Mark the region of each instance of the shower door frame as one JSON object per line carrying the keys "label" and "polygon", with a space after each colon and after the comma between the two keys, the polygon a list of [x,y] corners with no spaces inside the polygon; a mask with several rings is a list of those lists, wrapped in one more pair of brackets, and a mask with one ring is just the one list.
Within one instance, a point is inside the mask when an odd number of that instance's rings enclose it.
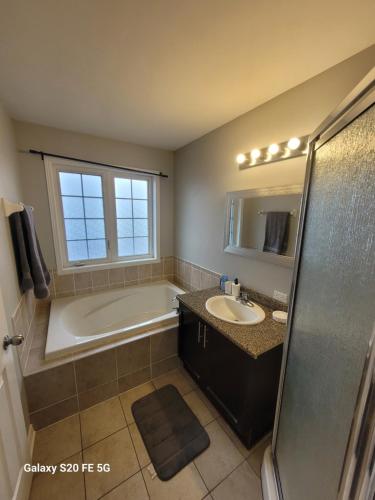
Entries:
{"label": "shower door frame", "polygon": [[[315,151],[322,146],[352,122],[375,102],[375,68],[373,68],[358,84],[351,92],[321,124],[310,136],[308,141],[309,147],[301,209],[301,215],[299,223],[296,246],[295,263],[292,280],[290,304],[288,318],[287,332],[284,344],[281,370],[271,447],[271,464],[273,477],[269,479],[277,492],[279,500],[283,500],[283,496],[276,455],[276,449],[279,423],[284,387],[293,320],[293,315],[298,284],[298,277],[304,240],[305,217],[308,203],[312,169],[315,157]],[[342,471],[343,476],[346,464],[344,460]],[[357,400],[356,411],[359,403]]]}

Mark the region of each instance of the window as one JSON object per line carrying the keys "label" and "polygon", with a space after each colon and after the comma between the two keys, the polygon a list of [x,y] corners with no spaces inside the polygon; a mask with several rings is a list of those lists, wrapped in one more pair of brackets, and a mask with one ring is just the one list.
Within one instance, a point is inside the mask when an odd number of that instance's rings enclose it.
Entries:
{"label": "window", "polygon": [[85,267],[90,266],[98,268],[123,264],[158,260],[159,243],[158,226],[158,211],[159,179],[150,175],[140,174],[103,167],[89,166],[76,162],[45,157],[46,172],[58,272],[62,273],[74,267]]}

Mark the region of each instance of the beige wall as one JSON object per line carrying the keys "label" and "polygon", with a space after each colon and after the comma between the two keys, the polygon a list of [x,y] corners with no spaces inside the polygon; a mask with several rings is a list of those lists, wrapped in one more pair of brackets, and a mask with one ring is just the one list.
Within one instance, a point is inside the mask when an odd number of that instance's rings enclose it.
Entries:
{"label": "beige wall", "polygon": [[[14,121],[17,147],[24,150],[33,149],[96,161],[161,171],[169,175],[169,179],[161,179],[161,256],[168,256],[173,255],[173,153],[165,150],[141,146],[129,143],[102,138],[80,133],[76,133],[19,121]],[[37,229],[41,245],[48,267],[55,267],[55,260],[44,166],[43,162],[39,156],[19,153],[19,158],[24,196],[23,202],[34,206]]]}
{"label": "beige wall", "polygon": [[[12,123],[0,103],[0,197],[4,197],[14,201],[22,200],[22,193],[20,181],[19,169],[15,145],[14,132]],[[2,206],[1,208],[0,227],[0,281],[6,309],[9,316],[13,313],[21,297],[19,290],[16,270],[13,250],[8,220],[4,215]]]}
{"label": "beige wall", "polygon": [[[288,268],[224,253],[223,246],[225,194],[229,191],[303,183],[306,160],[299,158],[240,171],[235,162],[236,154],[257,147],[262,147],[274,142],[280,142],[294,136],[300,136],[311,133],[338,103],[373,66],[375,59],[375,45],[368,49],[230,122],[177,151],[175,155],[175,256],[220,273],[225,272],[239,277],[244,284],[271,296],[274,289],[289,293],[292,271]],[[262,78],[259,74],[253,78]],[[281,74],[274,78],[282,78]]]}
{"label": "beige wall", "polygon": [[[14,334],[11,318],[17,307],[21,298],[18,282],[13,249],[8,219],[5,215],[1,203],[0,212],[0,286],[4,300],[5,309],[8,325],[8,330],[10,335]],[[13,126],[11,121],[0,102],[0,198],[4,197],[10,200],[15,201],[22,199],[22,194],[18,164],[17,159]],[[18,389],[20,393],[24,412],[25,424],[28,425],[28,412],[24,394],[21,370],[16,353],[15,348],[12,348],[10,353],[14,358],[17,375]],[[18,333],[25,333],[22,329]]]}

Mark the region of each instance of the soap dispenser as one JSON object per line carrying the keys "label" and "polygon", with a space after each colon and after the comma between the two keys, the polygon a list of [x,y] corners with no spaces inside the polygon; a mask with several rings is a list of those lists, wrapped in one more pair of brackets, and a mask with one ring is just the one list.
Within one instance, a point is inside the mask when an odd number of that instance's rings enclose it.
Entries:
{"label": "soap dispenser", "polygon": [[240,295],[240,288],[241,286],[238,280],[238,278],[237,277],[234,281],[234,283],[232,285],[232,295],[236,298],[238,298]]}

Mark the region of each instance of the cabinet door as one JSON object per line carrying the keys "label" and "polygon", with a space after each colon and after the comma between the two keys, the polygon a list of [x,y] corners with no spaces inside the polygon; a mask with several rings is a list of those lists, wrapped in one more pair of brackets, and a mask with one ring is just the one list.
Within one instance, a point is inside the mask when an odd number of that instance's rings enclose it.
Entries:
{"label": "cabinet door", "polygon": [[203,347],[203,325],[198,316],[197,316],[188,309],[180,305],[179,330],[179,355],[190,373],[198,382],[202,382],[202,379],[205,365]]}
{"label": "cabinet door", "polygon": [[221,334],[207,326],[205,336],[205,348],[204,350],[209,368],[206,381],[206,388],[211,398],[233,424],[237,427],[243,413],[247,382],[247,377],[249,376],[248,363],[248,355]]}

